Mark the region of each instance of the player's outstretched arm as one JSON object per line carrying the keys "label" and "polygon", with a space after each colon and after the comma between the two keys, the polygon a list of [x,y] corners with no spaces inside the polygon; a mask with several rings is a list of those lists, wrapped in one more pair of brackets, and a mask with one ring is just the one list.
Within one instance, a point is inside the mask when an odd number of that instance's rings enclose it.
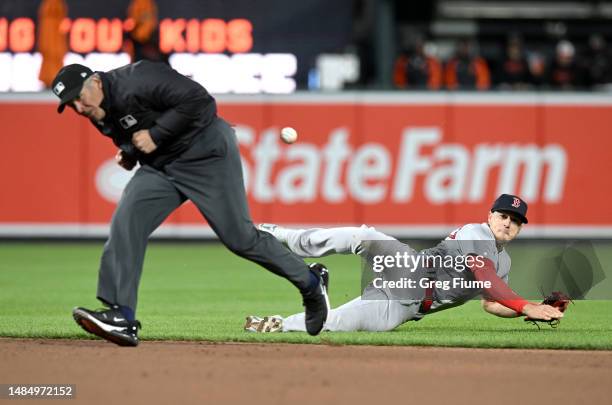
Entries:
{"label": "player's outstretched arm", "polygon": [[[533,319],[546,320],[546,321],[563,317],[562,312],[552,306],[539,304],[530,303],[511,290],[507,284],[497,276],[493,263],[488,259],[484,259],[484,265],[481,267],[470,268],[475,278],[480,281],[487,281],[490,287],[484,289],[485,299],[489,301],[494,302],[517,314],[526,316]],[[499,316],[510,313],[495,306],[487,304],[486,311]],[[490,312],[487,307],[492,310]]]}
{"label": "player's outstretched arm", "polygon": [[551,321],[549,320],[559,319],[563,317],[563,313],[556,308],[549,305],[542,304],[538,304],[528,303],[523,309],[522,313],[529,318],[536,320],[541,319],[539,320]]}
{"label": "player's outstretched arm", "polygon": [[513,310],[504,306],[497,302],[485,299],[481,300],[482,307],[485,311],[491,314],[499,317],[508,318],[514,318],[520,316],[520,314]]}
{"label": "player's outstretched arm", "polygon": [[485,311],[495,316],[507,318],[513,318],[525,315],[530,318],[536,319],[547,320],[558,319],[564,316],[558,309],[551,306],[538,304],[528,303],[523,307],[522,313],[519,313],[497,302],[484,299],[481,300],[482,306]]}

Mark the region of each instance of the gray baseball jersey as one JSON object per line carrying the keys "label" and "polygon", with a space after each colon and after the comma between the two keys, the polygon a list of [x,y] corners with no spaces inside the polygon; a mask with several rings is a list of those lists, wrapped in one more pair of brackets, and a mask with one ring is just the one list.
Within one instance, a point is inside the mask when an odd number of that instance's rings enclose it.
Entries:
{"label": "gray baseball jersey", "polygon": [[[331,254],[356,254],[362,257],[362,270],[372,271],[374,257],[402,255],[405,253],[411,257],[440,256],[449,256],[485,255],[494,263],[498,276],[507,282],[510,268],[510,259],[505,250],[496,248],[494,236],[486,223],[465,225],[452,232],[449,237],[436,246],[419,252],[410,246],[367,226],[335,228],[293,229],[279,227],[274,231],[274,236],[287,245],[290,250],[303,257],[319,257]],[[324,329],[331,331],[379,331],[392,330],[406,321],[419,319],[424,315],[418,312],[423,296],[410,299],[400,299],[394,292],[387,288],[378,288],[366,281],[361,296],[330,311]],[[481,292],[472,289],[452,288],[447,290],[436,288],[434,301],[430,311],[437,311],[459,305]],[[430,275],[439,281],[448,281],[458,275],[471,276],[470,270],[461,272],[444,266],[418,268],[413,276],[417,278]],[[304,312],[284,318],[283,331],[304,331]],[[383,272],[376,276],[387,276]]]}
{"label": "gray baseball jersey", "polygon": [[[425,254],[458,257],[466,257],[470,255],[474,255],[489,259],[494,264],[497,274],[504,282],[508,283],[511,260],[505,249],[497,246],[493,233],[486,223],[474,224],[465,225],[455,230],[435,247],[423,250],[420,254]],[[434,294],[435,300],[430,311],[439,310],[464,303],[466,301],[479,295],[482,291],[481,289],[456,287],[450,289],[434,288]],[[436,266],[435,271],[435,278],[440,281],[447,281],[453,286],[453,279],[461,278],[466,281],[465,285],[474,280],[472,273],[463,266],[452,268],[445,266]]]}
{"label": "gray baseball jersey", "polygon": [[[481,224],[467,224],[455,230],[437,245],[418,252],[408,245],[395,240],[369,240],[363,242],[363,250],[360,254],[364,260],[364,271],[373,273],[373,277],[387,282],[377,281],[367,286],[363,284],[363,298],[368,299],[370,290],[374,288],[384,290],[390,299],[399,301],[407,304],[425,298],[426,288],[421,285],[431,279],[435,301],[430,310],[437,310],[460,304],[481,294],[483,290],[474,286],[475,279],[466,262],[467,257],[475,257],[476,265],[482,265],[485,258],[491,261],[494,265],[498,276],[507,284],[510,267],[510,257],[504,249],[497,247],[493,233],[485,222]],[[400,261],[395,261],[393,265],[385,266],[382,272],[376,273],[374,264],[381,261],[381,257],[404,257],[404,254],[410,258],[406,263],[413,263],[412,270],[402,267]],[[400,280],[413,280],[411,286],[390,287]],[[361,281],[368,282],[367,278]]]}

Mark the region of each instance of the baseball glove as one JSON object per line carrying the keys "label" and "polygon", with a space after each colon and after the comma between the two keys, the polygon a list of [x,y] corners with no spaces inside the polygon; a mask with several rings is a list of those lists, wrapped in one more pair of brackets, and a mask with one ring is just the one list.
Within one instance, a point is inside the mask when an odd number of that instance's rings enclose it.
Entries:
{"label": "baseball glove", "polygon": [[[559,291],[553,291],[549,295],[545,297],[541,304],[545,305],[549,305],[556,308],[561,312],[565,312],[569,305],[569,304],[574,302],[567,295]],[[552,328],[556,328],[560,324],[560,319],[544,320],[533,319],[528,317],[525,317],[524,321],[533,323],[535,325],[540,329],[539,323],[545,323],[549,324]]]}

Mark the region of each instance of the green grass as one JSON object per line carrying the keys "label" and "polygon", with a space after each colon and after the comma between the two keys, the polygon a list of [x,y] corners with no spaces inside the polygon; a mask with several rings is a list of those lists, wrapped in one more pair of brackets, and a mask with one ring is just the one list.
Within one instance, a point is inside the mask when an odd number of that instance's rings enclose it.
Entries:
{"label": "green grass", "polygon": [[[471,302],[461,307],[430,315],[418,322],[410,322],[391,332],[379,333],[324,333],[317,338],[302,333],[268,334],[251,334],[242,331],[244,315],[292,314],[301,310],[299,294],[288,282],[238,257],[216,244],[182,243],[151,243],[147,256],[139,296],[138,318],[144,323],[140,336],[145,339],[348,344],[577,349],[612,349],[612,301],[576,301],[557,330],[545,326],[541,330],[518,319],[503,319],[494,317],[481,310],[478,302]],[[95,297],[98,263],[102,242],[86,243],[4,243],[0,248],[0,336],[50,338],[89,338],[71,319],[71,310],[73,306],[99,307]],[[332,270],[331,304],[337,306],[359,295],[359,258],[354,256],[334,256],[321,260]],[[513,256],[525,258],[534,247],[518,246],[513,251]]]}

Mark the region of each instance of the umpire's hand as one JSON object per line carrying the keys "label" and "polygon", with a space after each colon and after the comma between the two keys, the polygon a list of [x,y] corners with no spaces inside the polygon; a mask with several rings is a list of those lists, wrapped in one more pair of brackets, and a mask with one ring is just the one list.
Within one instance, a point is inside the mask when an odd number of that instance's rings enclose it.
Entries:
{"label": "umpire's hand", "polygon": [[132,142],[137,149],[146,154],[151,153],[157,149],[157,146],[152,139],[149,130],[139,130],[133,134],[132,138]]}
{"label": "umpire's hand", "polygon": [[137,162],[138,161],[134,158],[128,155],[123,151],[122,150],[118,150],[117,154],[115,155],[115,159],[118,164],[123,168],[129,171],[133,169]]}

